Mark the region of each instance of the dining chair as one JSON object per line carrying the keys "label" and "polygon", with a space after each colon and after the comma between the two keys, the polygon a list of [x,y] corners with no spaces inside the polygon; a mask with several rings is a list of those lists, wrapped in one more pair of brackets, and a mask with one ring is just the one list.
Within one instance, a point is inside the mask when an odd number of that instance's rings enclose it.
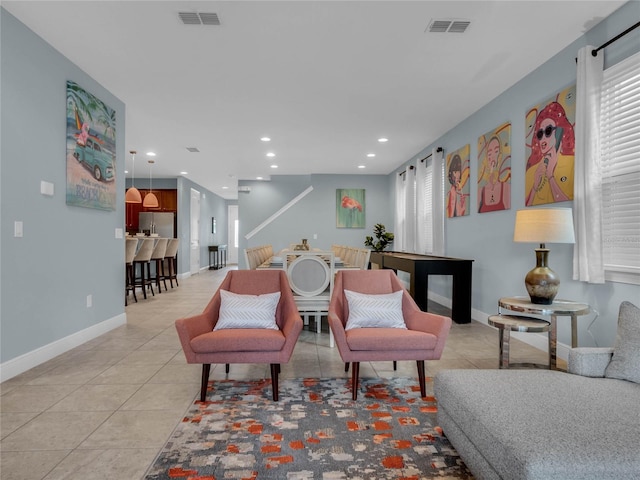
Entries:
{"label": "dining chair", "polygon": [[[296,307],[286,274],[283,270],[266,270],[231,270],[227,275],[209,303],[200,315],[176,320],[175,325],[188,364],[203,364],[201,385],[200,400],[205,402],[211,364],[225,364],[227,374],[231,363],[271,363],[272,399],[278,402],[278,379],[280,364],[289,362],[296,342],[302,329],[302,321]],[[279,292],[276,304],[265,304],[273,299],[271,294]],[[227,300],[230,292],[231,300]]]}
{"label": "dining chair", "polygon": [[425,360],[435,360],[441,357],[451,325],[451,318],[427,312],[422,312],[398,279],[394,271],[389,269],[375,270],[355,270],[342,270],[337,273],[328,314],[329,324],[341,357],[345,363],[345,372],[352,365],[352,398],[356,401],[358,388],[359,366],[361,361],[385,361],[416,360],[421,394],[426,397],[425,370]]}
{"label": "dining chair", "polygon": [[135,292],[135,276],[133,262],[135,256],[138,243],[138,238],[126,238],[125,249],[125,306],[129,305],[128,304],[129,291],[132,293],[135,301],[137,304],[137,298]]}

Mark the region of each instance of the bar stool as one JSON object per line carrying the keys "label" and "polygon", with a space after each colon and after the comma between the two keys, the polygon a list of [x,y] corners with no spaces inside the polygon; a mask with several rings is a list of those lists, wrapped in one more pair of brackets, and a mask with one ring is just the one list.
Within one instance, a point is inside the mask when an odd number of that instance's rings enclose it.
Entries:
{"label": "bar stool", "polygon": [[[179,239],[175,238],[171,238],[168,242],[164,258],[167,264],[168,274],[165,274],[164,267],[164,261],[162,267],[162,273],[163,279],[169,278],[170,282],[171,288],[173,288],[173,281],[175,278],[176,286],[179,286],[177,276],[177,255],[179,244]],[[166,282],[165,284],[165,290],[166,288]]]}
{"label": "bar stool", "polygon": [[161,238],[157,240],[151,256],[151,261],[155,262],[155,276],[154,280],[158,288],[158,292],[161,293],[161,288],[160,281],[162,280],[164,283],[165,291],[167,290],[166,283],[161,272],[168,242],[168,238]]}
{"label": "bar stool", "polygon": [[135,279],[133,263],[135,256],[138,243],[138,238],[126,238],[125,255],[125,306],[127,306],[129,292],[133,293],[134,300],[137,302],[137,298],[135,292]]}
{"label": "bar stool", "polygon": [[[150,268],[150,262],[154,247],[155,240],[151,238],[144,238],[133,260],[134,276],[134,288],[141,286],[145,300],[147,297],[146,290],[148,286],[154,296],[153,285],[151,281]],[[137,266],[140,266],[140,276],[138,277],[136,273]]]}

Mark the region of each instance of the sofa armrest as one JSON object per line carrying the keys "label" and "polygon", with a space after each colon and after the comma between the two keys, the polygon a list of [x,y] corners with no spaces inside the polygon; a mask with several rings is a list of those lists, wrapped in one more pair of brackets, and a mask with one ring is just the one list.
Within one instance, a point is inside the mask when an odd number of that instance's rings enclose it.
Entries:
{"label": "sofa armrest", "polygon": [[604,377],[606,368],[611,360],[613,352],[613,348],[606,348],[584,347],[582,348],[573,348],[569,351],[568,364],[568,372],[574,374],[589,377]]}

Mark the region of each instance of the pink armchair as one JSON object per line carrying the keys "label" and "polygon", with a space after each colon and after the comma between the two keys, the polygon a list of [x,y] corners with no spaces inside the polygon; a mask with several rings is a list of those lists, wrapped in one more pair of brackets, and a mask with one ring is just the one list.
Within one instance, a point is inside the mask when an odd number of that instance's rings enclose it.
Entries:
{"label": "pink armchair", "polygon": [[[416,360],[420,387],[422,397],[426,396],[425,373],[424,361],[440,359],[451,325],[451,318],[426,312],[422,312],[400,282],[393,270],[382,270],[342,270],[337,273],[329,309],[328,320],[341,356],[346,365],[346,371],[352,362],[352,399],[356,400],[358,387],[359,365],[360,361],[385,361]],[[403,291],[402,302],[402,313],[407,329],[393,328],[357,328],[344,331],[349,315],[349,306],[344,293],[344,289],[365,294],[382,294]]]}
{"label": "pink armchair", "polygon": [[[238,270],[229,272],[209,303],[201,314],[192,317],[177,319],[175,324],[187,362],[203,364],[200,401],[205,401],[211,363],[225,364],[228,373],[230,363],[270,363],[273,394],[273,400],[278,401],[278,376],[281,363],[288,363],[303,325],[302,320],[298,312],[285,272],[281,270]],[[276,320],[279,330],[248,328],[213,330],[217,322],[221,303],[220,293],[221,289],[240,294],[260,295],[280,291],[281,295],[276,310]]]}

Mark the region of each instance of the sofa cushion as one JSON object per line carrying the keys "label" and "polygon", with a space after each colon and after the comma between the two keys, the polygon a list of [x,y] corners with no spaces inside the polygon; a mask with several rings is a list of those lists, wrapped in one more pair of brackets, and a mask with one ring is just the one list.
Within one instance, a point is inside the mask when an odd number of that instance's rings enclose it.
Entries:
{"label": "sofa cushion", "polygon": [[[190,345],[194,352],[201,354],[224,352],[254,352],[281,351],[287,339],[280,330],[264,329],[223,329],[221,330],[208,332],[192,339]],[[247,355],[245,359],[246,363],[252,363],[251,355]]]}
{"label": "sofa cushion", "polygon": [[281,292],[276,292],[259,295],[253,295],[239,294],[220,289],[221,303],[219,313],[219,319],[214,327],[214,331],[224,329],[239,329],[256,328],[278,330],[275,315]]}
{"label": "sofa cushion", "polygon": [[345,331],[357,328],[395,328],[406,329],[402,311],[402,303],[403,291],[401,290],[396,292],[384,294],[365,294],[344,289],[344,293],[348,302],[349,312],[347,322],[345,327]]}
{"label": "sofa cushion", "polygon": [[426,351],[434,349],[438,339],[435,335],[423,332],[405,329],[392,328],[388,329],[384,328],[357,328],[346,332],[346,340],[351,350],[356,351],[406,351],[413,350]]}
{"label": "sofa cushion", "polygon": [[618,321],[617,334],[613,355],[611,360],[605,371],[605,376],[609,378],[615,378],[640,383],[640,309],[631,303],[624,301],[620,306]]}
{"label": "sofa cushion", "polygon": [[442,370],[435,376],[434,391],[438,405],[465,435],[501,478],[548,480],[597,479],[633,479],[640,471],[640,457],[638,453],[640,438],[640,385],[615,379],[585,377],[549,370]]}

